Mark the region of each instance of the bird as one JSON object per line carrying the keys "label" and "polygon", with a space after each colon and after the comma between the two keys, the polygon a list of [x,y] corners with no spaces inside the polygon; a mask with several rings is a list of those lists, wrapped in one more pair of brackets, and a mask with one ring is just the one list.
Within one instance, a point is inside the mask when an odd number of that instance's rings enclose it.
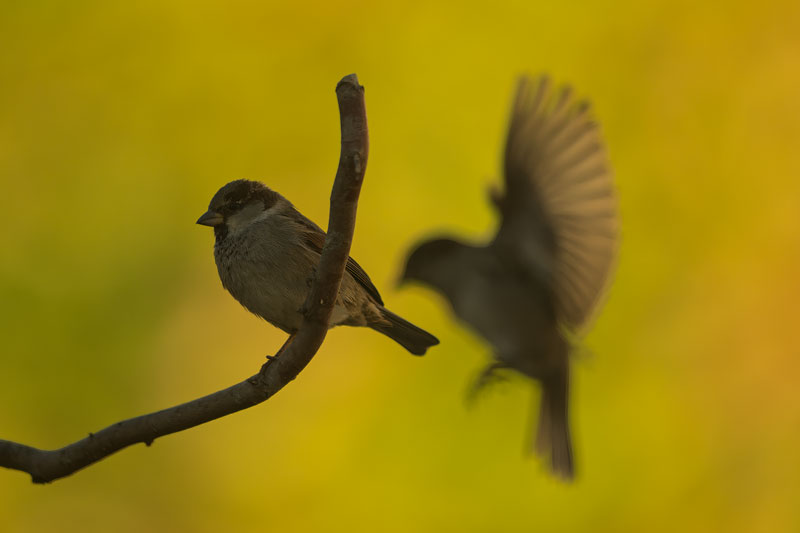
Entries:
{"label": "bird", "polygon": [[458,319],[484,339],[491,348],[493,361],[475,382],[477,390],[503,369],[510,369],[542,384],[536,437],[531,439],[531,450],[541,457],[553,474],[565,480],[574,479],[575,469],[569,421],[570,357],[583,337],[607,289],[617,253],[619,237],[617,195],[600,128],[591,115],[589,102],[577,99],[569,85],[556,89],[548,76],[519,78],[512,106],[503,155],[504,191],[494,187],[489,190],[490,203],[499,215],[499,227],[489,243],[470,244],[448,237],[433,238],[418,245],[409,252],[399,283],[414,282],[440,292]]}
{"label": "bird", "polygon": [[[212,197],[207,211],[197,219],[197,224],[213,227],[215,236],[214,257],[223,287],[245,308],[293,337],[303,322],[302,309],[314,277],[326,236],[322,229],[299,212],[285,197],[258,181],[239,179],[226,184]],[[423,355],[429,347],[439,343],[437,338],[387,309],[378,291],[363,268],[349,256],[328,327],[341,325],[368,327],[387,336],[415,355]]]}

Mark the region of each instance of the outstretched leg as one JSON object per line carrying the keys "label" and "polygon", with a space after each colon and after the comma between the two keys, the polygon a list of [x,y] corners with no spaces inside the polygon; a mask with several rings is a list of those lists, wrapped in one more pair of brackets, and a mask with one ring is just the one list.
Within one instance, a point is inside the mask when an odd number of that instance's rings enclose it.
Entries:
{"label": "outstretched leg", "polygon": [[501,381],[505,381],[506,377],[497,372],[508,367],[501,362],[495,362],[486,366],[468,388],[465,398],[467,405],[473,405],[478,395],[487,385]]}

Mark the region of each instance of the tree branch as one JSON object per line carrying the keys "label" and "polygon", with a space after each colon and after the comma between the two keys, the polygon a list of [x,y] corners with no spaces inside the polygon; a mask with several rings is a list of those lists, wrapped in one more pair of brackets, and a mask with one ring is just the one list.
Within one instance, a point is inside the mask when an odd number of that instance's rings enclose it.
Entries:
{"label": "tree branch", "polygon": [[354,230],[358,199],[365,171],[368,152],[368,137],[363,87],[359,85],[356,74],[343,77],[336,87],[341,123],[341,147],[340,160],[332,190],[328,230],[317,273],[304,308],[304,320],[296,335],[288,340],[280,350],[280,356],[269,360],[258,373],[236,385],[195,400],[160,411],[115,423],[81,440],[56,450],[44,450],[0,439],[0,466],[29,473],[34,483],[46,483],[69,475],[129,446],[140,442],[149,445],[157,438],[193,427],[264,402],[296,377],[311,360],[323,342],[348,257]]}

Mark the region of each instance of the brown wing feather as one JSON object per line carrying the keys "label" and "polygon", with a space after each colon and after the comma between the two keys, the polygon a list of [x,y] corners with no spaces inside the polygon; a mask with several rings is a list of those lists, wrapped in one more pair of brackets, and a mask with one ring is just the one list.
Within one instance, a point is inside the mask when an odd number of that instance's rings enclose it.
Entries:
{"label": "brown wing feather", "polygon": [[[350,274],[366,291],[378,304],[383,305],[382,299],[377,289],[361,266],[349,256],[346,265],[346,272]],[[310,220],[297,212],[299,216],[297,219],[302,221],[303,226],[307,229],[304,235],[306,240],[306,244],[317,253],[321,254],[326,235],[322,229]]]}
{"label": "brown wing feather", "polygon": [[617,202],[612,177],[598,125],[592,121],[588,103],[576,101],[568,87],[555,92],[547,76],[533,81],[526,76],[520,79],[512,110],[505,153],[505,196],[494,201],[499,205],[503,219],[494,243],[507,254],[511,254],[539,279],[551,286],[559,319],[574,331],[587,325],[603,293],[616,256],[618,236]]}

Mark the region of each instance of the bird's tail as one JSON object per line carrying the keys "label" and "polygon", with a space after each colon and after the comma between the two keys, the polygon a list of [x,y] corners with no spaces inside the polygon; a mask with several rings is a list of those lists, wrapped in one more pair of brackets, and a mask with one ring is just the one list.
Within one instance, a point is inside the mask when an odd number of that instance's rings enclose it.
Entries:
{"label": "bird's tail", "polygon": [[571,480],[574,476],[574,468],[572,447],[568,419],[568,391],[569,373],[566,365],[564,369],[542,381],[542,392],[539,410],[538,426],[534,448],[537,454],[545,460],[549,460],[553,473],[567,480]]}
{"label": "bird's tail", "polygon": [[369,327],[389,337],[401,345],[414,355],[424,355],[428,347],[439,344],[439,340],[432,335],[395,314],[384,308],[382,310],[384,321],[374,323],[369,325]]}

